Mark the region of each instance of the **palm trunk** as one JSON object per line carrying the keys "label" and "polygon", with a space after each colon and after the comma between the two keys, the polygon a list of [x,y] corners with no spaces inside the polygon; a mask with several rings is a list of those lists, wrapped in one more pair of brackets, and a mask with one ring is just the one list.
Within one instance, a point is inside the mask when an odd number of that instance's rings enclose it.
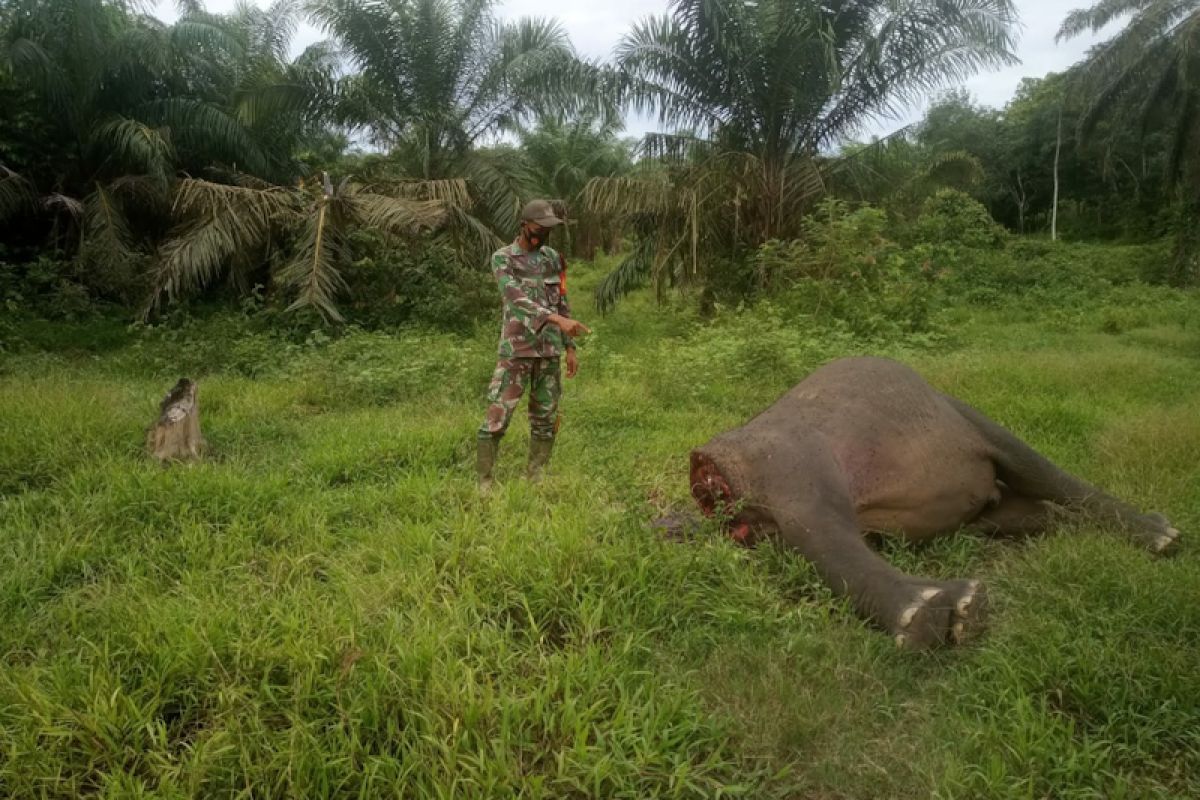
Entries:
{"label": "palm trunk", "polygon": [[1179,287],[1193,286],[1200,282],[1200,227],[1195,223],[1200,216],[1200,198],[1194,198],[1191,202],[1185,203],[1181,209],[1175,223],[1176,231],[1171,263],[1167,278],[1170,284]]}
{"label": "palm trunk", "polygon": [[1057,236],[1057,210],[1059,191],[1059,166],[1062,134],[1062,108],[1060,103],[1056,133],[1056,143],[1053,167],[1053,190],[1051,224],[1051,240],[1056,242]]}
{"label": "palm trunk", "polygon": [[1017,205],[1018,214],[1019,232],[1025,234],[1025,219],[1026,197],[1021,177],[1020,170],[1016,170],[1017,191],[1015,194]]}

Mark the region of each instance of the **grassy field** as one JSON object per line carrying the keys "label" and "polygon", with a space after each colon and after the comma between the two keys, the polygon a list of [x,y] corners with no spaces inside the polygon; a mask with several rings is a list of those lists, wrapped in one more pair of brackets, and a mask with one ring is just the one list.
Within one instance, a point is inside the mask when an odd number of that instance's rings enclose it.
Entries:
{"label": "grassy field", "polygon": [[[582,374],[566,386],[563,429],[549,482],[533,487],[519,479],[529,432],[520,418],[503,445],[500,491],[483,500],[473,490],[473,437],[495,348],[492,325],[471,336],[417,332],[283,337],[233,314],[132,331],[119,322],[25,323],[0,366],[0,797],[354,797],[1155,798],[1200,796],[1200,555],[1189,537],[1179,558],[1159,561],[1101,531],[1086,529],[1016,544],[963,534],[919,550],[890,545],[887,556],[914,572],[985,579],[995,608],[985,637],[967,647],[917,655],[901,652],[829,596],[806,563],[773,545],[741,550],[710,529],[683,544],[659,540],[646,523],[667,509],[686,508],[688,449],[753,414],[817,365],[840,355],[871,352],[899,358],[1008,426],[1057,462],[1145,508],[1163,511],[1188,535],[1200,530],[1200,300],[1193,294],[1129,283],[1066,296],[1033,289],[983,305],[948,303],[935,334],[867,342],[774,304],[700,320],[685,305],[660,307],[640,295],[601,320],[586,301],[600,269],[582,266],[571,276],[578,314],[597,331],[581,351]],[[198,379],[210,459],[196,466],[160,469],[141,456],[142,435],[162,394],[182,373]]]}

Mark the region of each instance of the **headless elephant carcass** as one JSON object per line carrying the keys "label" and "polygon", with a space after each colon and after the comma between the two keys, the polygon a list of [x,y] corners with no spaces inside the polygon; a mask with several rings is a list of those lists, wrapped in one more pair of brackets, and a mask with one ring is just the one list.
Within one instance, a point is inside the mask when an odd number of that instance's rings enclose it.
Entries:
{"label": "headless elephant carcass", "polygon": [[147,433],[147,450],[151,456],[164,464],[179,461],[191,461],[199,458],[205,446],[200,427],[197,383],[187,378],[181,378],[162,400],[157,418]]}
{"label": "headless elephant carcass", "polygon": [[976,580],[941,581],[905,574],[884,560],[866,541],[864,533],[885,533],[918,543],[969,526],[993,535],[1029,535],[1049,529],[1052,519],[1075,514],[1121,532],[1156,554],[1174,550],[1180,533],[1159,514],[1145,514],[1061,469],[971,406],[935,390],[907,366],[882,358],[841,359],[821,367],[744,426],[721,434],[691,453],[690,488],[704,514],[721,516],[731,537],[748,545],[765,536],[777,536],[808,559],[835,593],[847,597],[857,612],[890,633],[901,647],[918,649],[966,639],[979,627],[986,603],[984,589]]}

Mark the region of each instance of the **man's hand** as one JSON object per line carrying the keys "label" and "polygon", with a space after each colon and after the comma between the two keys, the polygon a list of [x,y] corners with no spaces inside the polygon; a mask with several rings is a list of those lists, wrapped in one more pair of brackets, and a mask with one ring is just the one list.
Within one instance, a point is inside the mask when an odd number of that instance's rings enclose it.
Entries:
{"label": "man's hand", "polygon": [[563,333],[573,338],[591,333],[590,329],[585,325],[577,320],[571,319],[558,314],[552,314],[548,319],[548,321],[558,326]]}
{"label": "man's hand", "polygon": [[574,378],[578,371],[579,364],[575,348],[568,348],[566,352],[566,362],[567,370],[566,374],[567,378]]}

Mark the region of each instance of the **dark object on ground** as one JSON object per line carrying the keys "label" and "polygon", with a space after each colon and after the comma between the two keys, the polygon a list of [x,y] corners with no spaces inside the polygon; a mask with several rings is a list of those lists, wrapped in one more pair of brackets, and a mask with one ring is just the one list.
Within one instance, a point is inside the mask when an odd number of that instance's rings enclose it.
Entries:
{"label": "dark object on ground", "polygon": [[181,378],[162,400],[158,417],[147,433],[147,450],[152,457],[163,463],[194,460],[199,458],[205,446],[200,427],[197,383],[187,378]]}
{"label": "dark object on ground", "polygon": [[1165,554],[1177,548],[1179,533],[1160,514],[1146,514],[1065,472],[971,406],[937,391],[906,365],[880,358],[851,358],[824,365],[744,426],[719,435],[691,453],[691,492],[705,514],[722,516],[732,538],[747,544],[774,534],[808,558],[834,592],[848,597],[858,613],[891,633],[899,646],[921,649],[948,641],[961,642],[979,627],[986,604],[984,588],[974,580],[940,581],[903,574],[870,548],[863,534],[871,532],[894,534],[917,543],[970,526],[993,535],[1020,536],[1044,532],[1053,518],[1081,517],[1124,532],[1131,540],[1154,553]]}

